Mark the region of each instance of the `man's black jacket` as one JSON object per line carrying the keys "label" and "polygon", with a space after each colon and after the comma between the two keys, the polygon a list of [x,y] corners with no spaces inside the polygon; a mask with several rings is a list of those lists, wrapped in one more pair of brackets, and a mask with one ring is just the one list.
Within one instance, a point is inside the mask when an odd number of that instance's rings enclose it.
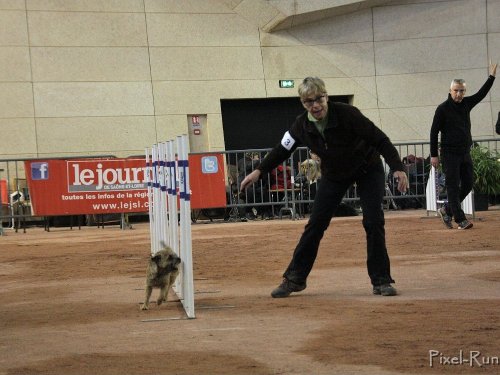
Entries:
{"label": "man's black jacket", "polygon": [[489,76],[487,80],[483,85],[478,92],[473,95],[466,97],[459,103],[455,103],[449,93],[448,99],[437,107],[432,124],[430,135],[431,156],[434,157],[438,156],[438,133],[441,132],[441,149],[446,152],[458,153],[462,154],[467,152],[472,145],[470,113],[473,108],[485,97],[492,86],[495,79],[495,76]]}
{"label": "man's black jacket", "polygon": [[397,151],[386,134],[379,129],[354,106],[336,102],[328,104],[328,122],[325,129],[323,138],[317,129],[314,123],[308,120],[307,111],[298,116],[279,144],[275,146],[258,168],[262,171],[261,175],[265,175],[289,157],[298,146],[306,146],[321,158],[321,168],[322,176],[334,181],[350,179],[363,169],[367,168],[379,162],[381,154],[387,163],[393,171],[405,171],[404,166]]}

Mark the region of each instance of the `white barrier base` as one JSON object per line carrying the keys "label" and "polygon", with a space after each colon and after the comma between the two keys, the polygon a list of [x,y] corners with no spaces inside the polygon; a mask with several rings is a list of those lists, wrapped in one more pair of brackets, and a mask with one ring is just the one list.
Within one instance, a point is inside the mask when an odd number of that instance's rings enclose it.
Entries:
{"label": "white barrier base", "polygon": [[[438,210],[446,201],[438,199],[439,195],[438,191],[437,176],[436,170],[433,166],[431,168],[426,188],[426,208],[427,212],[434,211],[437,217],[438,214]],[[462,209],[465,214],[471,215],[475,215],[473,200],[473,191],[461,202]]]}

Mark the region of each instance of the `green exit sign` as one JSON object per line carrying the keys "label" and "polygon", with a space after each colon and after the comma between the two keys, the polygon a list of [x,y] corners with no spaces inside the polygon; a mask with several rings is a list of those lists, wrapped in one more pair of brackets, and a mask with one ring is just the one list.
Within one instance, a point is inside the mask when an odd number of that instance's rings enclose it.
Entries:
{"label": "green exit sign", "polygon": [[293,88],[294,86],[294,80],[279,80],[279,87],[282,88]]}

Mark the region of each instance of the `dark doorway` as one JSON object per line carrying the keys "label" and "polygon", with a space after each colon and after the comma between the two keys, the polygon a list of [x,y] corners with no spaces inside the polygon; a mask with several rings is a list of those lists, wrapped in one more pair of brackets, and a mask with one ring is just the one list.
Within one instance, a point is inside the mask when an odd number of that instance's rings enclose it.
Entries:
{"label": "dark doorway", "polygon": [[[223,127],[226,150],[240,150],[270,148],[274,147],[281,139],[284,133],[290,126],[298,115],[305,111],[298,97],[288,97],[284,98],[246,99],[229,99],[221,100],[221,106]],[[330,101],[349,103],[349,96],[330,96]]]}

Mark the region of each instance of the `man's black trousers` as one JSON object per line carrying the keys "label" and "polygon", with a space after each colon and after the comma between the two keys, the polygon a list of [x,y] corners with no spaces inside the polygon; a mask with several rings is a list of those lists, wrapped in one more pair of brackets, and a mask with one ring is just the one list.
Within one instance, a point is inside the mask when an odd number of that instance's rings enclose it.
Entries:
{"label": "man's black trousers", "polygon": [[455,222],[459,223],[466,219],[466,217],[461,207],[461,203],[470,192],[471,192],[473,184],[473,165],[470,153],[452,153],[443,151],[441,156],[442,160],[441,160],[445,177],[445,184],[447,191],[448,201],[447,210],[448,208],[448,213],[453,215]]}

